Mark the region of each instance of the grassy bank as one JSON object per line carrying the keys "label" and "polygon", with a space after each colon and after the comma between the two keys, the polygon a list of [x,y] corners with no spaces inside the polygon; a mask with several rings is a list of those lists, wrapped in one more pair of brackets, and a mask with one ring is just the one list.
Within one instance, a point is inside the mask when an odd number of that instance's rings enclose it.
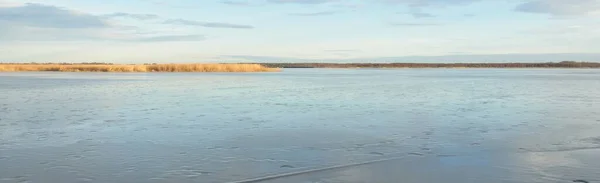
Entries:
{"label": "grassy bank", "polygon": [[140,64],[136,65],[116,64],[0,64],[0,72],[13,72],[36,71],[74,72],[267,72],[278,71],[278,69],[268,67],[258,64],[150,64],[152,65],[144,64],[145,65]]}

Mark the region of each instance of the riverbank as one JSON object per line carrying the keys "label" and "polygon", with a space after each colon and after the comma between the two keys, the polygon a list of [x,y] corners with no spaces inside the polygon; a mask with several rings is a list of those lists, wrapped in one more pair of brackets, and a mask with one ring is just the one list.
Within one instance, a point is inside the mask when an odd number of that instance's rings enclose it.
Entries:
{"label": "riverbank", "polygon": [[565,61],[561,62],[529,63],[221,63],[211,64],[207,63],[191,64],[124,64],[102,63],[0,63],[0,72],[48,71],[63,72],[269,72],[280,71],[280,68],[600,68],[600,62],[586,62]]}
{"label": "riverbank", "polygon": [[97,63],[89,64],[81,63],[79,64],[0,64],[0,72],[13,72],[36,71],[74,72],[268,72],[279,71],[279,69],[273,68],[269,68],[259,64],[113,64]]}

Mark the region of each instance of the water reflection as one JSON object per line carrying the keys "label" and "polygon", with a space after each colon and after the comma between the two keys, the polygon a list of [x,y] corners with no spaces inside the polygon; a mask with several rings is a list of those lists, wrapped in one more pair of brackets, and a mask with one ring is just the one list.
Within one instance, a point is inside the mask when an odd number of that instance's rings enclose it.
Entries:
{"label": "water reflection", "polygon": [[115,74],[105,75],[94,73],[0,73],[0,182],[229,182],[275,175],[295,174],[266,182],[399,182],[531,182],[568,182],[575,180],[598,181],[600,137],[597,133],[600,129],[600,100],[595,89],[600,87],[595,70],[519,70],[485,69],[451,70],[444,69],[366,70],[297,69],[276,73],[234,74]]}

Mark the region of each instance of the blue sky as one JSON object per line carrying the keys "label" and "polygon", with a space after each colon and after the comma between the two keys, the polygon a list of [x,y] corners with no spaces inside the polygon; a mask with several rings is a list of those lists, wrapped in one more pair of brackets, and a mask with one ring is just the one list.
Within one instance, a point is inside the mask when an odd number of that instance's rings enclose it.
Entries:
{"label": "blue sky", "polygon": [[73,62],[92,61],[134,63],[145,62],[243,62],[247,61],[334,62],[460,62],[549,61],[572,60],[600,61],[600,0],[352,0],[117,0],[0,0],[0,62]]}

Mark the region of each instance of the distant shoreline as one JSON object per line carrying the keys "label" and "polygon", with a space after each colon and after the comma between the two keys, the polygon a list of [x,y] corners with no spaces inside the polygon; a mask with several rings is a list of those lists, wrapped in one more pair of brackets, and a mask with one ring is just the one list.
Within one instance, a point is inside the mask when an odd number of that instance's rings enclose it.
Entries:
{"label": "distant shoreline", "polygon": [[217,63],[213,64],[205,63],[167,64],[148,63],[144,64],[122,64],[95,62],[85,63],[0,63],[0,72],[48,71],[63,72],[269,72],[278,71],[282,68],[348,68],[346,69],[359,68],[398,69],[405,68],[453,68],[457,69],[464,68],[558,68],[585,68],[600,69],[600,62],[586,62],[564,61],[562,62],[528,63],[521,62],[509,63],[282,63]]}
{"label": "distant shoreline", "polygon": [[17,63],[0,63],[0,72],[269,72],[280,71],[276,68],[269,68],[259,64],[122,64],[100,63]]}
{"label": "distant shoreline", "polygon": [[254,63],[272,68],[600,68],[600,62],[586,62],[564,61],[562,62],[530,63]]}

